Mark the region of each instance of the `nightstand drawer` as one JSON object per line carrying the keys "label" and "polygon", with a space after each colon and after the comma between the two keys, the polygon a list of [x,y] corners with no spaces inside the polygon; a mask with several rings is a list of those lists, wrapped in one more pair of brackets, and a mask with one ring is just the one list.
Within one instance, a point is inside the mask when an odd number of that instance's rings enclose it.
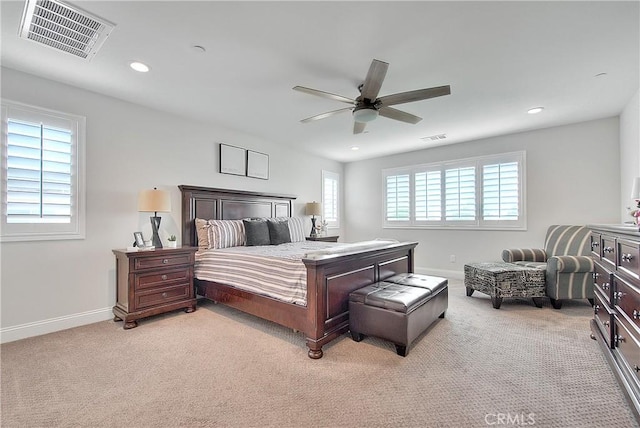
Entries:
{"label": "nightstand drawer", "polygon": [[134,290],[142,290],[156,287],[163,287],[171,285],[176,282],[184,283],[189,281],[191,274],[191,270],[188,268],[179,268],[175,269],[169,269],[158,271],[159,270],[144,274],[135,274],[134,281]]}
{"label": "nightstand drawer", "polygon": [[134,266],[135,270],[181,265],[192,263],[192,254],[174,254],[172,255],[161,255],[157,256],[136,258]]}
{"label": "nightstand drawer", "polygon": [[136,305],[138,309],[154,306],[190,298],[190,284],[186,283],[151,292],[144,292],[136,293]]}

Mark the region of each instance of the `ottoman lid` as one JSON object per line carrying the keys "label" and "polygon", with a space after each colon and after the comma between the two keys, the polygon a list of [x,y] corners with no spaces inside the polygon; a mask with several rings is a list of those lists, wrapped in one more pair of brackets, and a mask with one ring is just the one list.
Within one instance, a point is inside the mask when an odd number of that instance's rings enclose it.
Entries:
{"label": "ottoman lid", "polygon": [[415,308],[420,306],[432,298],[432,293],[430,289],[426,288],[409,286],[382,281],[354,291],[350,295],[350,301],[365,303],[365,305],[377,307],[403,313],[411,312]]}
{"label": "ottoman lid", "polygon": [[384,280],[385,281],[403,285],[430,289],[433,294],[437,294],[441,289],[446,288],[448,284],[448,280],[445,278],[434,276],[411,273],[405,273],[401,274],[398,274]]}

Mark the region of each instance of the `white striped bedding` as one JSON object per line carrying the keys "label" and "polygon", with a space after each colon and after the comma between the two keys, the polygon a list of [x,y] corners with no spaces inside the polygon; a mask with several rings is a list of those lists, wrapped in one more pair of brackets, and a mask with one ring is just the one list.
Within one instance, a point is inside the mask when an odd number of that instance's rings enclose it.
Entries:
{"label": "white striped bedding", "polygon": [[274,298],[289,303],[306,305],[307,294],[306,283],[306,268],[302,260],[307,253],[326,249],[340,244],[317,241],[304,241],[277,245],[255,246],[241,246],[218,249],[201,250],[196,253],[196,261],[194,273],[196,278],[232,286],[240,289]]}
{"label": "white striped bedding", "polygon": [[201,280],[211,281],[235,287],[250,292],[267,296],[286,302],[305,306],[307,298],[306,277],[306,267],[302,261],[303,258],[312,258],[329,255],[337,255],[383,247],[398,241],[375,240],[348,244],[342,244],[318,241],[307,241],[261,246],[240,246],[218,249],[201,250],[196,253],[195,277]]}

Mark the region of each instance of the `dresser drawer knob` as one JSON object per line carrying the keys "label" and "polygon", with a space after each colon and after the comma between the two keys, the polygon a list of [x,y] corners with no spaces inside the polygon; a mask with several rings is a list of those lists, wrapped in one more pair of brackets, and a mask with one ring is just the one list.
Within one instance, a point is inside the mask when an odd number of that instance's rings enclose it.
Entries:
{"label": "dresser drawer knob", "polygon": [[635,370],[633,371],[640,372],[640,368],[639,366],[634,364],[633,369]]}
{"label": "dresser drawer knob", "polygon": [[167,259],[163,259],[162,263],[165,264],[166,264],[170,261]]}
{"label": "dresser drawer knob", "polygon": [[608,282],[604,283],[602,285],[603,290],[608,290],[610,287],[610,283]]}
{"label": "dresser drawer knob", "polygon": [[595,306],[594,304],[594,314],[597,314],[600,308],[600,305],[596,304]]}
{"label": "dresser drawer knob", "polygon": [[161,277],[162,280],[167,280],[167,275],[165,274],[164,273]]}
{"label": "dresser drawer knob", "polygon": [[600,273],[596,272],[594,272],[593,275],[594,280],[598,279],[600,277]]}
{"label": "dresser drawer knob", "polygon": [[616,344],[618,342],[625,342],[626,340],[623,336],[619,335],[615,335],[615,340]]}
{"label": "dresser drawer knob", "polygon": [[619,292],[615,292],[613,296],[614,300],[621,300],[623,298],[624,294],[623,292],[617,291]]}
{"label": "dresser drawer knob", "polygon": [[606,253],[612,253],[614,251],[613,247],[606,247],[602,250]]}
{"label": "dresser drawer knob", "polygon": [[166,298],[168,296],[166,292],[163,292],[162,295],[162,297]]}
{"label": "dresser drawer knob", "polygon": [[632,315],[633,319],[637,320],[640,319],[640,311],[639,311],[636,309],[634,309],[632,313]]}
{"label": "dresser drawer knob", "polygon": [[609,321],[604,321],[603,324],[605,327],[609,327],[610,323]]}
{"label": "dresser drawer knob", "polygon": [[595,241],[593,242],[592,243],[592,249],[599,246],[599,242]]}
{"label": "dresser drawer knob", "polygon": [[631,254],[623,254],[622,257],[621,256],[623,262],[625,261],[629,262],[633,259],[633,255]]}

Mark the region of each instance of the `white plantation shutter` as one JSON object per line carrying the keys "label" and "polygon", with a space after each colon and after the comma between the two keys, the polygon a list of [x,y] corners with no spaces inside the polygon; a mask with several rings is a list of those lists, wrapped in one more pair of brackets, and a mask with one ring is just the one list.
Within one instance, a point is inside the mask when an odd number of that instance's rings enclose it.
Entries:
{"label": "white plantation shutter", "polygon": [[328,171],[322,171],[322,181],[323,185],[322,194],[322,203],[323,215],[322,219],[328,223],[328,227],[337,228],[339,227],[339,174]]}
{"label": "white plantation shutter", "polygon": [[475,178],[475,167],[447,169],[445,172],[445,215],[447,221],[473,221],[476,217],[476,201]]}
{"label": "white plantation shutter", "polygon": [[415,186],[415,221],[440,221],[442,218],[442,205],[441,200],[442,188],[441,172],[439,171],[427,171],[414,174]]}
{"label": "white plantation shutter", "polygon": [[386,227],[408,227],[500,229],[526,229],[524,182],[525,152],[520,152],[510,153],[408,167],[383,170],[384,202],[385,218],[382,224]]}
{"label": "white plantation shutter", "polygon": [[1,237],[3,241],[54,239],[75,239],[84,237],[83,165],[84,118],[9,102],[2,102],[2,149],[6,154],[2,160],[2,188],[3,196]]}
{"label": "white plantation shutter", "polygon": [[519,215],[519,183],[518,162],[505,163],[488,165],[483,165],[483,220],[517,220]]}
{"label": "white plantation shutter", "polygon": [[386,222],[408,222],[410,219],[410,174],[401,174],[399,175],[386,176]]}

